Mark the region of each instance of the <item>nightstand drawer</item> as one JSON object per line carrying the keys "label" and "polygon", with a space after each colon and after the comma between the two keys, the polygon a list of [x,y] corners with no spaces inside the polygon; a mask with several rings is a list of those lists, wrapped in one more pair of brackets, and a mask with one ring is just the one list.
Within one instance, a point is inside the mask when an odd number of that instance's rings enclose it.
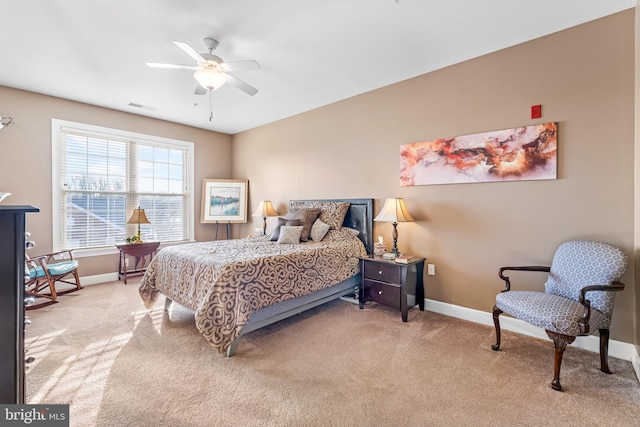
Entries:
{"label": "nightstand drawer", "polygon": [[400,310],[400,286],[388,284],[376,281],[364,279],[365,300],[370,300],[378,302],[391,307],[397,310]]}
{"label": "nightstand drawer", "polygon": [[366,262],[364,265],[364,276],[366,279],[370,279],[387,282],[389,283],[400,284],[400,267],[389,263],[377,262]]}

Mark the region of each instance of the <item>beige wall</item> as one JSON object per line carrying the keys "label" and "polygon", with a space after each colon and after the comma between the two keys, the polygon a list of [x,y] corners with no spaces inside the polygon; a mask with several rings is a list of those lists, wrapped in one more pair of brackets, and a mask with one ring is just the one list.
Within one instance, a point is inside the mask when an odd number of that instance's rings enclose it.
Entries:
{"label": "beige wall", "polygon": [[[386,197],[403,197],[416,222],[399,224],[399,250],[424,256],[436,266],[436,277],[427,277],[426,298],[489,312],[502,285],[496,274],[499,266],[548,264],[558,243],[568,239],[600,239],[634,253],[634,11],[628,11],[390,86],[233,136],[233,178],[250,179],[250,211],[263,199],[270,199],[282,214],[289,199],[302,198],[374,197],[376,214]],[[520,126],[554,120],[559,123],[558,180],[548,181],[509,182],[399,187],[399,145],[412,142]],[[634,267],[633,262],[623,280],[628,286],[617,299],[611,338],[634,343],[635,301]],[[528,279],[514,274],[518,288],[542,289],[543,276],[530,273]],[[375,224],[374,233],[390,241],[391,224]],[[530,120],[530,105],[542,104],[543,119]],[[243,235],[261,223],[260,218],[240,228]]]}
{"label": "beige wall", "polygon": [[[194,188],[196,192],[194,212],[195,236],[198,240],[213,240],[214,230],[210,224],[200,224],[200,195],[202,178],[231,178],[231,136],[89,105],[0,86],[0,115],[13,117],[15,123],[0,131],[0,191],[13,193],[3,204],[29,204],[40,208],[40,213],[27,215],[27,227],[37,245],[30,253],[34,255],[51,252],[52,248],[51,141],[51,119],[54,118],[193,142],[195,146]],[[85,276],[97,275],[117,271],[117,255],[80,258],[80,275]]]}

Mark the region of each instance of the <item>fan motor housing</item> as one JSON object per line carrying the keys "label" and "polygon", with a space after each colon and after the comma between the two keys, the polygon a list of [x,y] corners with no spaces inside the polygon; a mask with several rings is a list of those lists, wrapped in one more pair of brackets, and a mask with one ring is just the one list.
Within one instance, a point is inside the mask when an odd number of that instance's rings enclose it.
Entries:
{"label": "fan motor housing", "polygon": [[210,53],[200,53],[200,54],[207,62],[212,61],[210,62],[214,62],[217,64],[222,64],[223,62],[223,60],[219,57]]}
{"label": "fan motor housing", "polygon": [[204,44],[210,51],[216,49],[219,43],[218,41],[210,37],[207,37],[203,39],[203,42]]}

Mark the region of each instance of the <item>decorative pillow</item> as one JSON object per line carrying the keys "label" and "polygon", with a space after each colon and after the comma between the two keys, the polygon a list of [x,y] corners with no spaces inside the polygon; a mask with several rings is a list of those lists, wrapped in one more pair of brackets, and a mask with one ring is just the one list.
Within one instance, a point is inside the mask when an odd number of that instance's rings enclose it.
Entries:
{"label": "decorative pillow", "polygon": [[281,227],[286,225],[287,226],[297,226],[301,225],[301,221],[298,219],[287,219],[279,217],[276,225],[270,237],[270,241],[278,241],[281,231]]}
{"label": "decorative pillow", "polygon": [[294,209],[289,209],[286,215],[285,215],[281,218],[288,219],[302,219],[303,214],[305,209],[296,208]]}
{"label": "decorative pillow", "polygon": [[299,243],[300,241],[300,237],[303,227],[304,226],[288,226],[284,225],[286,226],[281,226],[280,233],[277,243],[282,244],[286,243],[290,244]]}
{"label": "decorative pillow", "polygon": [[350,204],[346,202],[320,201],[290,201],[290,209],[315,208],[319,208],[321,211],[319,217],[324,223],[329,225],[333,229],[340,230],[347,212],[350,206]]}
{"label": "decorative pillow", "polygon": [[306,209],[292,209],[285,215],[284,219],[297,219],[301,220],[301,224],[303,228],[300,238],[300,241],[305,242],[309,240],[310,232],[313,225],[316,220],[320,214],[322,210],[313,208]]}
{"label": "decorative pillow", "polygon": [[320,242],[325,236],[329,230],[330,226],[326,224],[319,219],[317,219],[314,223],[311,229],[310,236],[312,240],[316,242]]}

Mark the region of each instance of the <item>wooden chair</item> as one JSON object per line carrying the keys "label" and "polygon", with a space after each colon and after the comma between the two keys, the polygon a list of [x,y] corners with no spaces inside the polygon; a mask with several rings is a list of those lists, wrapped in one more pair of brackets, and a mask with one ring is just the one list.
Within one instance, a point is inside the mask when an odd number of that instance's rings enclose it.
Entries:
{"label": "wooden chair", "polygon": [[[497,341],[492,347],[494,351],[499,351],[501,338],[499,315],[504,312],[514,317],[544,329],[555,346],[554,376],[551,386],[554,390],[562,391],[559,377],[563,354],[567,345],[572,343],[577,336],[585,336],[599,331],[601,371],[609,375],[608,358],[609,328],[613,310],[615,292],[624,290],[624,284],[618,281],[625,272],[627,265],[627,256],[621,249],[605,243],[579,240],[562,243],[555,252],[551,266],[501,267],[498,276],[506,282],[506,288],[497,296],[493,312]],[[523,291],[510,291],[510,278],[502,274],[507,270],[518,271],[534,271],[550,273],[545,284],[545,292]]]}
{"label": "wooden chair", "polygon": [[[27,257],[26,262],[25,279],[28,273],[28,279],[25,284],[25,296],[35,298],[36,302],[25,309],[33,309],[42,307],[56,303],[58,296],[73,292],[83,288],[80,282],[78,271],[78,262],[74,259],[72,249],[34,257]],[[62,288],[58,288],[58,284],[64,284]],[[72,288],[67,286],[72,284]]]}

